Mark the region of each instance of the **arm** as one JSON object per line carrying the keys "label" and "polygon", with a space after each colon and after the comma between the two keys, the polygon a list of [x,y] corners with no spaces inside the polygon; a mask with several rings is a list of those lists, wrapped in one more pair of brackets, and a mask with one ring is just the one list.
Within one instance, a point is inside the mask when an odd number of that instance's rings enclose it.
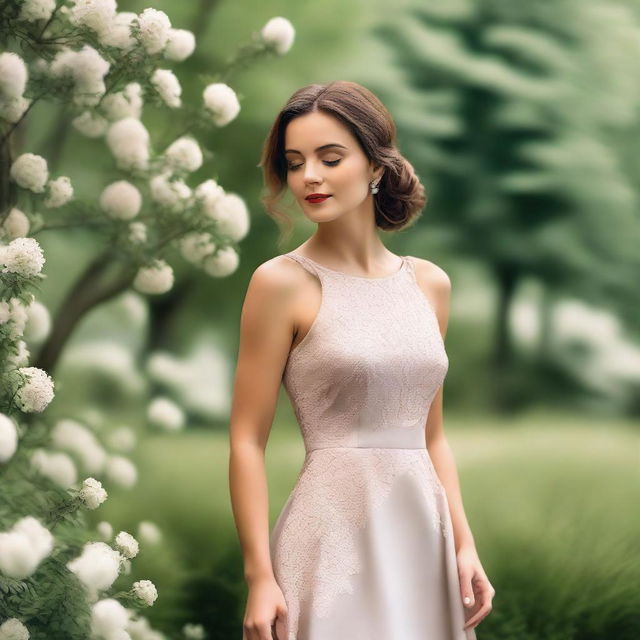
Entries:
{"label": "arm", "polygon": [[434,399],[431,407],[426,425],[426,439],[428,452],[438,476],[446,491],[454,534],[456,552],[466,547],[474,549],[475,545],[474,539],[465,514],[463,506],[457,468],[452,450],[444,433],[443,424],[443,386],[441,386]]}
{"label": "arm", "polygon": [[294,329],[292,322],[291,301],[293,290],[289,270],[275,259],[258,266],[250,281],[241,314],[239,347],[230,420],[229,485],[233,514],[244,558],[244,574],[249,587],[249,595],[245,620],[245,629],[252,639],[257,631],[261,637],[271,638],[269,627],[277,613],[284,613],[284,600],[274,578],[269,546],[268,492],[265,469],[265,450],[275,411],[283,370],[288,356]]}
{"label": "arm", "polygon": [[[426,424],[426,446],[438,476],[446,491],[453,528],[456,552],[465,547],[475,548],[473,536],[464,511],[456,463],[451,448],[444,432],[443,419],[443,384],[433,399]],[[431,267],[427,273],[422,272],[422,287],[427,289],[429,298],[436,312],[441,334],[444,341],[448,325],[451,291],[451,282],[446,272],[430,262]]]}
{"label": "arm", "polygon": [[[425,438],[427,448],[437,474],[446,492],[453,530],[462,598],[471,616],[465,622],[465,628],[474,628],[492,609],[492,601],[495,591],[489,581],[479,560],[473,536],[464,511],[457,469],[453,453],[444,432],[443,419],[443,384],[435,396],[431,405],[425,428]],[[450,306],[451,290],[451,282],[446,272],[436,265],[426,260],[420,260],[416,272],[417,282],[434,307],[443,341],[447,330]]]}

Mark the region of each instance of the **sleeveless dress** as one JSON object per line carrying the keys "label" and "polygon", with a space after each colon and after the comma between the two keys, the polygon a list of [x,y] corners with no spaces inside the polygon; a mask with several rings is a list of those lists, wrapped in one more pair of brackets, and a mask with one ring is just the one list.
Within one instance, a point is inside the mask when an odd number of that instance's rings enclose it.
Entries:
{"label": "sleeveless dress", "polygon": [[330,269],[294,252],[284,254],[318,278],[322,291],[321,307],[307,335],[290,351],[282,379],[300,427],[305,447],[305,458],[295,484],[274,525],[269,540],[274,575],[288,606],[288,629],[277,622],[276,631],[287,640],[476,640],[474,629],[463,629],[465,617],[459,583],[452,526],[445,490],[436,473],[426,447],[425,426],[431,403],[446,375],[449,364],[434,309],[418,285],[412,260],[404,255],[399,271],[379,278],[352,275]]}

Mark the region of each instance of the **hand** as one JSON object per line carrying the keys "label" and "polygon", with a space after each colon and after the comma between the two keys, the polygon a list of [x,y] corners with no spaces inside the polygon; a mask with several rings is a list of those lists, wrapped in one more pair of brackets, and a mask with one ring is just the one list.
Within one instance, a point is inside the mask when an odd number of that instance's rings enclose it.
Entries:
{"label": "hand", "polygon": [[[287,632],[287,607],[282,591],[273,577],[256,579],[250,583],[245,614],[243,624],[243,640],[286,640]],[[271,630],[275,625],[275,631]]]}
{"label": "hand", "polygon": [[[464,629],[474,628],[492,611],[492,602],[495,592],[483,569],[475,549],[469,548],[462,548],[456,554],[462,599],[464,605],[471,615],[464,625]],[[464,600],[469,597],[469,601]]]}

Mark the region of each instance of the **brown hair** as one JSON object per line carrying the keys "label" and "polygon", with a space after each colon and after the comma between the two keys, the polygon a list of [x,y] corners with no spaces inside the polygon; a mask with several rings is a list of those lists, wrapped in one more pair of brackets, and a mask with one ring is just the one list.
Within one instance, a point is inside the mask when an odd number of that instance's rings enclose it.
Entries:
{"label": "brown hair", "polygon": [[427,201],[424,189],[411,164],[401,155],[396,146],[396,126],[387,109],[373,93],[358,83],[347,81],[336,81],[326,84],[312,84],[297,90],[289,99],[277,116],[265,141],[259,165],[262,169],[267,192],[260,198],[268,214],[278,223],[287,227],[287,239],[291,232],[293,225],[287,213],[279,208],[279,203],[287,185],[287,164],[284,154],[284,142],[286,126],[295,118],[311,112],[320,111],[336,118],[347,127],[357,140],[368,159],[376,166],[383,166],[385,170],[379,184],[379,192],[374,196],[376,225],[383,230],[399,230],[409,225],[410,221],[418,217]]}

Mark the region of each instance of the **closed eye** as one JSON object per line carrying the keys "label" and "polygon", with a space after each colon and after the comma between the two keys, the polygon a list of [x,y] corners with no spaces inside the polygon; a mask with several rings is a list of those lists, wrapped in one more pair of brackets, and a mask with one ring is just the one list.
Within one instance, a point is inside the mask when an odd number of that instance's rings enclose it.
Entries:
{"label": "closed eye", "polygon": [[[328,166],[335,166],[341,162],[341,158],[333,161],[323,161],[324,164]],[[295,165],[289,165],[288,168],[289,171],[294,171],[298,169],[302,166],[303,162],[299,164]]]}

